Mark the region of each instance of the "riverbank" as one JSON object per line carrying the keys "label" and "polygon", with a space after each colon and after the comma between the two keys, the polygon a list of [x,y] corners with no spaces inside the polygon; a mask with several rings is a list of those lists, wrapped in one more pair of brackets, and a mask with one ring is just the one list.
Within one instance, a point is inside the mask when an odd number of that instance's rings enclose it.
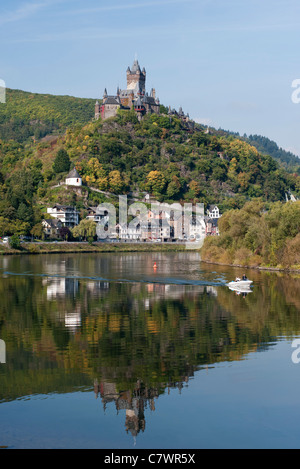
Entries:
{"label": "riverbank", "polygon": [[288,267],[280,267],[258,266],[252,266],[241,264],[223,263],[214,261],[206,260],[201,258],[201,262],[208,264],[224,266],[238,268],[264,271],[275,272],[292,273],[296,273],[300,274],[300,269],[296,268]]}
{"label": "riverbank", "polygon": [[66,242],[54,243],[47,243],[40,242],[36,243],[22,243],[20,250],[13,249],[5,245],[0,245],[0,255],[13,255],[36,254],[79,253],[125,252],[167,252],[186,251],[186,244],[164,243],[95,243],[91,244],[82,242],[78,243],[70,243]]}

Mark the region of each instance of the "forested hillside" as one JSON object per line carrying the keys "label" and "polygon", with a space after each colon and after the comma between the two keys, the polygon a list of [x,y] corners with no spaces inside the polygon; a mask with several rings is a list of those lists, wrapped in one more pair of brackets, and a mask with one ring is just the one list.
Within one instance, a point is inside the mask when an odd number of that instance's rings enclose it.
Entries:
{"label": "forested hillside", "polygon": [[215,131],[215,133],[219,135],[231,135],[235,137],[248,143],[253,146],[261,153],[265,155],[268,155],[275,159],[280,165],[288,171],[300,174],[300,158],[296,155],[279,147],[276,142],[273,141],[266,137],[259,135],[251,135],[247,136],[246,134],[242,136],[237,132],[228,131],[221,129]]}
{"label": "forested hillside", "polygon": [[258,135],[249,135],[247,139],[251,145],[255,146],[259,152],[264,154],[268,154],[274,158],[284,166],[287,170],[291,170],[299,173],[300,175],[300,158],[290,152],[278,147],[278,145],[273,141],[265,137]]}
{"label": "forested hillside", "polygon": [[[212,131],[207,133],[198,125],[193,132],[179,119],[163,114],[146,116],[140,123],[133,111],[120,111],[118,115],[105,121],[93,121],[94,100],[80,100],[76,98],[36,95],[16,91],[8,93],[8,103],[0,108],[0,133],[2,137],[0,141],[0,234],[27,233],[39,225],[45,215],[46,207],[54,203],[67,203],[75,205],[84,213],[86,206],[108,200],[98,190],[118,194],[133,192],[142,199],[144,192],[148,192],[161,201],[202,202],[206,205],[217,203],[223,213],[229,209],[242,208],[248,200],[260,198],[267,204],[285,200],[285,194],[288,190],[300,197],[300,176],[286,172],[271,156],[261,154],[255,147],[234,135]],[[70,168],[75,166],[83,179],[84,185],[80,191],[61,185]],[[33,131],[36,138],[30,138]]]}
{"label": "forested hillside", "polygon": [[90,121],[94,115],[94,110],[95,100],[89,99],[78,98],[67,96],[56,96],[52,95],[31,93],[18,90],[6,89],[6,105],[0,105],[0,139],[8,140],[12,139],[18,142],[25,142],[30,136],[39,139],[50,133],[63,131],[69,126],[75,124],[83,125]]}

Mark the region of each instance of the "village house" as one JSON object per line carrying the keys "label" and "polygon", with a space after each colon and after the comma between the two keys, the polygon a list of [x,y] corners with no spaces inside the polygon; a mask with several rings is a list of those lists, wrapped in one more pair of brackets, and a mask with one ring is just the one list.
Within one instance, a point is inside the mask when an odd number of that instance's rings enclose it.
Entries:
{"label": "village house", "polygon": [[54,218],[50,219],[44,219],[42,222],[43,229],[46,236],[49,237],[55,237],[59,236],[59,231],[62,226],[63,226],[61,221],[59,219],[55,219]]}
{"label": "village house", "polygon": [[209,218],[216,219],[220,218],[221,216],[219,209],[217,205],[209,205],[207,210],[207,214]]}
{"label": "village house", "polygon": [[218,220],[217,218],[215,219],[207,217],[206,218],[205,222],[206,228],[206,236],[218,236],[219,234],[218,224]]}
{"label": "village house", "polygon": [[53,207],[47,208],[47,213],[52,217],[59,220],[62,224],[64,226],[71,228],[79,224],[79,213],[74,206],[66,206],[58,204],[55,204]]}
{"label": "village house", "polygon": [[141,230],[141,225],[142,224],[138,223],[134,226],[123,224],[124,225],[117,224],[116,229],[119,239],[124,240],[140,240],[141,238],[142,231]]}
{"label": "village house", "polygon": [[108,211],[98,206],[99,207],[89,207],[88,210],[88,215],[85,217],[89,220],[91,220],[95,222],[96,223],[98,223],[103,220],[106,221],[108,221],[109,217],[108,215]]}

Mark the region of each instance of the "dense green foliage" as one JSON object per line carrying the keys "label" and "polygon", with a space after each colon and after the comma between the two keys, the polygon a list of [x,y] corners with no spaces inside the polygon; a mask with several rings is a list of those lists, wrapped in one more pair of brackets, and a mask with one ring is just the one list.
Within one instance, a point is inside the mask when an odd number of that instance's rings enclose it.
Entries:
{"label": "dense green foliage", "polygon": [[53,168],[54,172],[57,173],[65,172],[69,171],[70,167],[70,159],[68,154],[65,149],[60,149],[57,153],[57,154],[54,161]]}
{"label": "dense green foliage", "polygon": [[279,162],[284,165],[287,170],[292,170],[300,174],[300,158],[290,152],[278,147],[278,145],[273,141],[265,137],[257,135],[249,135],[247,139],[251,145],[256,147],[258,151],[264,154],[268,154]]}
{"label": "dense green foliage", "polygon": [[220,236],[206,238],[202,249],[202,256],[204,260],[223,263],[250,266],[267,266],[300,269],[300,201],[283,204],[279,202],[270,204],[266,211],[262,200],[254,200],[249,202],[240,210],[231,210],[227,212],[220,218],[219,223]]}
{"label": "dense green foliage", "polygon": [[52,95],[31,93],[18,90],[6,89],[6,104],[0,106],[0,139],[8,140],[12,139],[18,142],[25,142],[30,136],[39,139],[50,133],[64,131],[69,125],[79,124],[83,125],[90,121],[94,115],[94,107],[95,101],[91,99],[76,98],[68,96],[56,96]]}
{"label": "dense green foliage", "polygon": [[300,174],[300,158],[296,155],[289,151],[283,149],[278,146],[276,142],[260,135],[251,135],[247,136],[245,133],[242,137],[238,132],[233,132],[220,129],[213,131],[218,135],[230,135],[235,137],[246,142],[255,147],[258,151],[264,155],[268,155],[275,159],[279,163],[281,167],[285,168],[288,172],[295,172]]}
{"label": "dense green foliage", "polygon": [[254,197],[261,197],[265,200],[271,201],[284,200],[286,191],[290,190],[296,194],[300,194],[300,177],[287,173],[269,156],[260,154],[252,145],[231,136],[207,134],[197,129],[193,132],[187,131],[180,120],[163,115],[149,115],[139,123],[134,113],[120,112],[118,116],[103,122],[92,123],[82,129],[67,132],[64,145],[87,185],[117,193],[130,190],[151,192],[158,200],[173,201],[198,201],[207,204],[218,203],[223,211],[229,208],[241,207],[248,200]]}

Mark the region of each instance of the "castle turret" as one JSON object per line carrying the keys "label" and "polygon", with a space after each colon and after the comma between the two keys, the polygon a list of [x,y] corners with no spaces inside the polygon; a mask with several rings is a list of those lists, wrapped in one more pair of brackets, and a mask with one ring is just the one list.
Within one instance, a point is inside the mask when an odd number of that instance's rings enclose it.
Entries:
{"label": "castle turret", "polygon": [[103,104],[104,104],[108,96],[107,91],[107,89],[105,88],[103,96]]}
{"label": "castle turret", "polygon": [[141,120],[143,115],[144,115],[145,111],[145,107],[142,100],[140,96],[139,95],[137,99],[134,103],[134,109],[137,114],[138,119]]}

